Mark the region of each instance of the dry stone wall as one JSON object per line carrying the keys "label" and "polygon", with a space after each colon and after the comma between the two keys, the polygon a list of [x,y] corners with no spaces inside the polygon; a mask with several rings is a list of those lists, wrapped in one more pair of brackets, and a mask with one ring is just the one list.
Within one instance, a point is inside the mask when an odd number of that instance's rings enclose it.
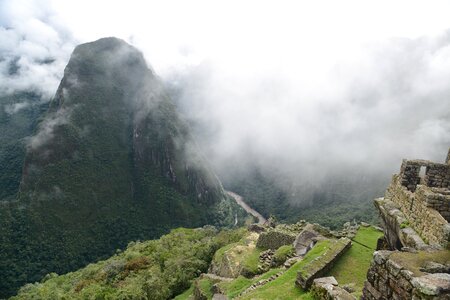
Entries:
{"label": "dry stone wall", "polygon": [[[402,185],[406,187],[410,191],[414,192],[418,184],[423,184],[429,187],[446,188],[448,189],[450,186],[450,165],[448,164],[435,163],[430,161],[422,160],[403,160],[400,171],[401,181]],[[421,168],[425,168],[425,174],[423,174],[423,178],[421,177],[420,172]]]}
{"label": "dry stone wall", "polygon": [[262,232],[259,237],[257,242],[256,247],[263,249],[271,249],[275,250],[282,246],[286,245],[290,245],[295,241],[296,237],[295,233],[285,232],[274,229],[266,232]]}
{"label": "dry stone wall", "polygon": [[394,299],[392,300],[409,299],[429,299],[438,300],[449,299],[450,295],[450,274],[444,273],[426,274],[415,276],[413,272],[389,257],[396,252],[388,251],[376,251],[367,276],[367,280],[364,285],[362,299],[367,300]]}
{"label": "dry stone wall", "polygon": [[431,192],[424,190],[424,195],[425,201],[427,206],[436,210],[450,223],[450,190],[442,188],[431,188]]}
{"label": "dry stone wall", "polygon": [[[441,196],[428,187],[423,185],[418,185],[413,193],[403,184],[404,180],[400,175],[394,175],[391,183],[386,193],[385,198],[390,200],[395,203],[406,217],[406,221],[399,226],[404,227],[410,227],[419,234],[426,243],[440,245],[446,247],[450,239],[450,226],[447,220],[442,215],[442,211],[446,216],[449,208],[448,199],[448,195]],[[435,209],[437,207],[439,211]]]}

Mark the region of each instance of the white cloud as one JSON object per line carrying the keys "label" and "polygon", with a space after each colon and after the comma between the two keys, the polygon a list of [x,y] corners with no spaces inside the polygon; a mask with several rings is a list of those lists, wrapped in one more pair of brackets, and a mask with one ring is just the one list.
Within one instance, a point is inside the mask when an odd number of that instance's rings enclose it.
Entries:
{"label": "white cloud", "polygon": [[[208,126],[214,137],[204,141],[217,166],[225,166],[229,157],[252,154],[261,161],[271,161],[283,168],[299,170],[318,169],[323,172],[349,165],[390,171],[397,168],[399,159],[411,156],[441,161],[450,142],[449,124],[450,99],[450,35],[446,32],[450,27],[450,2],[446,1],[320,1],[100,1],[15,1],[1,1],[0,18],[0,53],[8,59],[0,61],[0,93],[26,88],[39,89],[47,96],[53,94],[74,45],[107,36],[116,36],[124,39],[141,49],[149,63],[166,80],[177,80],[184,84],[184,110],[191,117]],[[20,73],[13,76],[5,76],[9,61],[17,56]],[[51,65],[38,63],[47,58],[56,59]]]}
{"label": "white cloud", "polygon": [[61,109],[47,117],[44,121],[40,123],[38,131],[35,135],[28,138],[27,145],[31,150],[35,150],[41,148],[49,142],[54,138],[54,132],[56,128],[69,122],[72,111],[72,109]]}

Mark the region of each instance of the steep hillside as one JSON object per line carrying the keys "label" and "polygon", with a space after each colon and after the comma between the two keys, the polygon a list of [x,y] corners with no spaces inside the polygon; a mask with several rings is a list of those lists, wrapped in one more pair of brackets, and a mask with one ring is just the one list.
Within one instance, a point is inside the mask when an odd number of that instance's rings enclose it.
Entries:
{"label": "steep hillside", "polygon": [[38,120],[45,112],[48,107],[48,102],[42,101],[40,96],[33,92],[27,91],[19,91],[15,93],[0,96],[0,167],[0,201],[14,199],[18,191],[22,173],[22,167],[25,157],[27,137],[33,134],[37,127]]}
{"label": "steep hillside", "polygon": [[195,227],[206,224],[229,225],[235,222],[235,206],[225,194],[219,181],[199,152],[184,121],[180,118],[153,71],[148,68],[142,54],[135,48],[116,38],[107,38],[77,46],[65,70],[63,78],[49,109],[38,130],[28,141],[19,194],[17,201],[3,203],[0,210],[1,239],[0,262],[0,296],[9,295],[21,284],[38,280],[47,273],[71,271],[97,259],[111,255],[115,249],[125,247],[129,241],[154,238],[176,227],[182,226]]}
{"label": "steep hillside", "polygon": [[[192,229],[176,229],[157,240],[129,244],[125,251],[118,253],[106,260],[95,263],[77,271],[63,275],[49,274],[39,283],[25,285],[13,299],[136,299],[173,299],[181,300],[214,299],[234,299],[323,299],[314,297],[312,292],[296,283],[300,274],[319,276],[313,271],[328,264],[327,271],[321,276],[335,276],[340,284],[344,284],[354,291],[346,297],[337,299],[356,299],[360,294],[377,240],[383,233],[372,227],[353,227],[353,245],[348,249],[344,250],[341,245],[351,246],[348,238],[340,238],[319,225],[308,224],[303,221],[292,225],[281,224],[273,228],[257,225],[250,226],[248,230],[244,228],[219,231],[211,227]],[[316,239],[308,240],[313,242],[312,248],[302,256],[298,256],[290,243],[276,238],[288,233],[305,237],[304,232],[317,234]],[[266,233],[270,238],[267,244],[260,240]],[[337,261],[333,268],[331,261],[336,255]],[[259,232],[250,231],[251,227],[263,231]],[[328,237],[323,236],[314,230],[319,230]],[[337,256],[342,250],[346,252],[341,256]]]}

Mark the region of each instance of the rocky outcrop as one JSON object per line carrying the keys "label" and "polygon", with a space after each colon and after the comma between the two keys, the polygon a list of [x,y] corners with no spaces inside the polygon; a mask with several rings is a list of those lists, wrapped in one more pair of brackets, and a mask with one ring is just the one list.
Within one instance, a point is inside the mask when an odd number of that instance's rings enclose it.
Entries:
{"label": "rocky outcrop", "polygon": [[326,252],[312,261],[299,271],[297,274],[296,284],[300,286],[304,289],[309,289],[314,279],[318,278],[324,275],[331,269],[334,264],[343,253],[351,247],[351,241],[347,238],[342,238],[338,240],[331,240],[332,244]]}

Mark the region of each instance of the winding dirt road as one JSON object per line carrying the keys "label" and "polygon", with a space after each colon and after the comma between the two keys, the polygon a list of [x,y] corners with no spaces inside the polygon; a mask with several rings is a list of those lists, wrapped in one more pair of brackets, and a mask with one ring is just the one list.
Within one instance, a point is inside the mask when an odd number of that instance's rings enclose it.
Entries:
{"label": "winding dirt road", "polygon": [[267,220],[258,212],[252,208],[244,202],[242,197],[239,195],[235,193],[230,191],[226,191],[226,193],[235,199],[236,203],[242,207],[245,211],[253,216],[258,219],[258,224],[262,224],[261,225],[267,222]]}

